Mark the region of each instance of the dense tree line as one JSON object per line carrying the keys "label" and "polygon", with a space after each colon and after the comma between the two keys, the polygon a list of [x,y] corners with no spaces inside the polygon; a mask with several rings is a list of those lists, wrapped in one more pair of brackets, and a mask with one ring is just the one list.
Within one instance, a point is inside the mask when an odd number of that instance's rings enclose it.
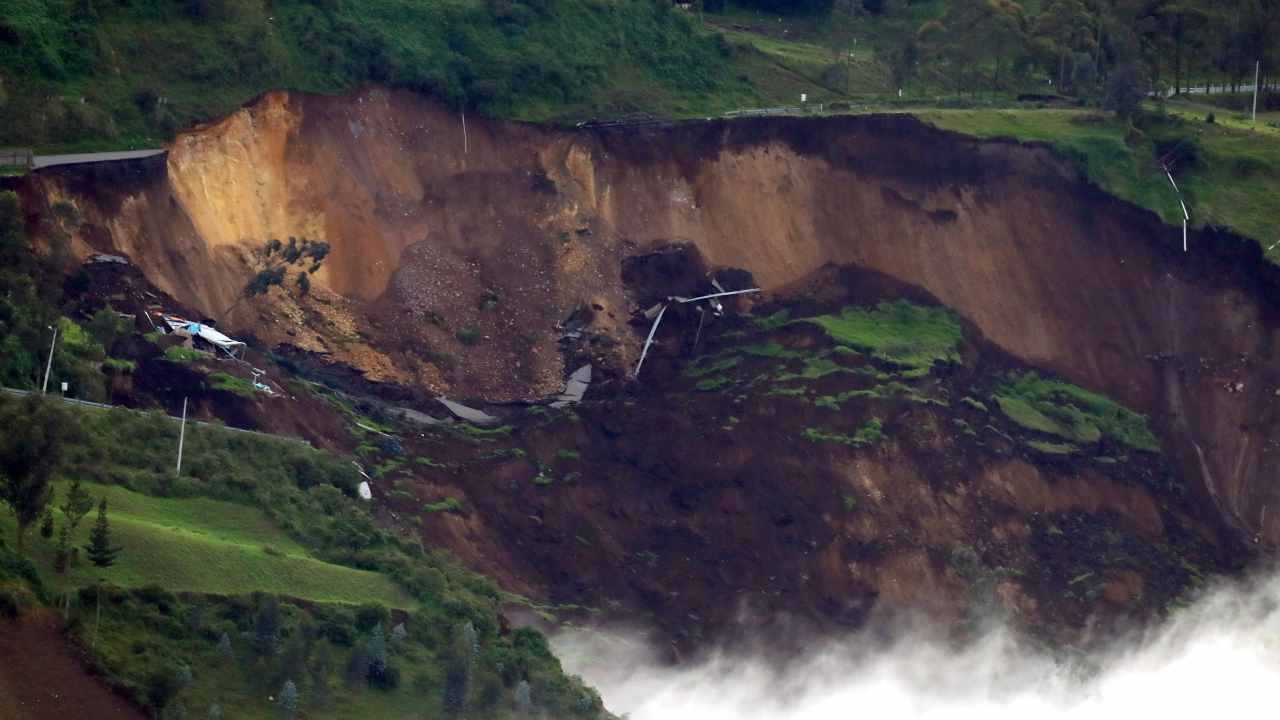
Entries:
{"label": "dense tree line", "polygon": [[[957,92],[1025,91],[1039,85],[1044,92],[1106,99],[1116,78],[1139,83],[1142,90],[1185,92],[1188,88],[1239,91],[1251,86],[1259,63],[1264,87],[1274,86],[1280,61],[1280,0],[1046,0],[1035,4],[1010,0],[738,0],[742,6],[776,14],[828,14],[834,45],[843,46],[849,37],[861,34],[875,39],[898,87],[916,83],[945,86]],[[931,18],[902,32],[903,22],[920,16]],[[717,3],[708,0],[703,5],[711,11]],[[897,24],[877,21],[897,18]]]}
{"label": "dense tree line", "polygon": [[1216,91],[1239,90],[1252,84],[1255,68],[1260,64],[1263,86],[1271,86],[1280,58],[1280,43],[1275,39],[1280,27],[1280,0],[1047,0],[1034,15],[1014,0],[951,0],[941,16],[922,25],[913,36],[903,39],[905,50],[893,61],[915,65],[894,68],[897,76],[910,79],[922,72],[933,72],[958,91],[1023,89],[1035,81],[1060,94],[1107,97],[1110,83],[1118,79],[1135,82],[1143,89],[1182,91],[1210,86]]}

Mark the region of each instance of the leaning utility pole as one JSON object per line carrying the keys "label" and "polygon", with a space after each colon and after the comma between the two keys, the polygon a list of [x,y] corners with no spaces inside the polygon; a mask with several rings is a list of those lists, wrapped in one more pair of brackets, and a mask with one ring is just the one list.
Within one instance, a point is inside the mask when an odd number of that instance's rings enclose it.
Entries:
{"label": "leaning utility pole", "polygon": [[47,394],[47,386],[51,370],[51,366],[58,332],[58,327],[55,325],[50,327],[53,331],[53,339],[52,339],[42,386],[42,394]]}
{"label": "leaning utility pole", "polygon": [[1255,75],[1254,92],[1252,112],[1252,123],[1256,126],[1256,119],[1258,95],[1260,79],[1260,60],[1257,60],[1255,68]]}
{"label": "leaning utility pole", "polygon": [[181,471],[182,456],[185,432],[185,422],[187,407],[187,398],[184,397],[180,429],[180,434],[177,455],[177,462],[175,476],[179,478]]}

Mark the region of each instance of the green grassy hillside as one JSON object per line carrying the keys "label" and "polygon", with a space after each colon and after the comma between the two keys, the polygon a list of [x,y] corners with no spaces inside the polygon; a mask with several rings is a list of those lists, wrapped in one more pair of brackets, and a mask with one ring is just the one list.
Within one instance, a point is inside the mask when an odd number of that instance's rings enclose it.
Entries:
{"label": "green grassy hillside", "polygon": [[[602,717],[599,696],[562,672],[541,635],[532,630],[500,632],[499,604],[523,601],[462,567],[448,555],[380,529],[353,490],[357,479],[349,459],[290,442],[208,426],[188,427],[183,477],[171,476],[178,426],[154,414],[57,405],[65,445],[53,506],[60,505],[70,478],[79,477],[94,498],[106,496],[113,544],[124,548],[114,567],[96,569],[84,562],[60,576],[52,562],[64,516],[54,511],[55,530],[47,539],[33,529],[26,535],[30,565],[12,556],[13,517],[0,513],[0,613],[46,603],[67,614],[69,632],[90,649],[88,656],[117,688],[158,713],[203,717],[216,704],[226,717],[278,718],[282,709],[271,700],[289,679],[297,686],[306,718],[430,718],[456,716],[460,708],[476,717],[511,718],[521,707],[517,690],[526,682],[537,709],[555,717]],[[91,513],[77,530],[82,544],[95,518]],[[104,581],[101,625],[98,619],[98,582]],[[21,401],[0,395],[0,411]]]}
{"label": "green grassy hillside", "polygon": [[[114,542],[124,549],[118,564],[103,572],[83,562],[63,575],[53,573],[56,538],[31,543],[31,557],[53,590],[77,588],[102,578],[125,587],[157,585],[172,591],[223,594],[263,592],[322,602],[358,604],[370,602],[397,608],[412,608],[416,603],[409,594],[384,575],[321,561],[274,525],[258,508],[203,498],[173,499],[151,497],[122,488],[88,484],[84,486],[95,498],[107,498]],[[92,518],[79,526],[72,543],[79,548],[88,542]],[[10,536],[14,524],[9,516],[0,514],[0,532]],[[63,502],[65,483],[56,491],[54,504]]]}

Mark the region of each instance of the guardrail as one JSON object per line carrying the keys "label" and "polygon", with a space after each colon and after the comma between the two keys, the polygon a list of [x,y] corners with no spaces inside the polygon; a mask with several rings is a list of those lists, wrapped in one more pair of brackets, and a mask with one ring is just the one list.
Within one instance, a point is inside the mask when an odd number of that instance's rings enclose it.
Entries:
{"label": "guardrail", "polygon": [[796,106],[784,106],[769,108],[758,108],[734,110],[725,112],[722,116],[728,118],[738,117],[788,115],[804,114],[812,112],[820,112],[824,110],[824,104],[819,103]]}
{"label": "guardrail", "polygon": [[[314,447],[307,440],[295,437],[266,433],[223,425],[188,419],[186,423],[217,429],[253,435],[269,439],[300,443],[310,447]],[[73,398],[56,396],[65,403],[108,410],[119,409],[139,414],[151,414],[146,411],[120,406],[99,403]],[[23,397],[40,393],[24,390],[4,387],[0,387],[0,392],[14,396]],[[178,417],[165,414],[163,417],[180,424],[183,420]]]}
{"label": "guardrail", "polygon": [[34,165],[34,153],[32,149],[28,148],[0,148],[0,167],[21,167],[29,171]]}

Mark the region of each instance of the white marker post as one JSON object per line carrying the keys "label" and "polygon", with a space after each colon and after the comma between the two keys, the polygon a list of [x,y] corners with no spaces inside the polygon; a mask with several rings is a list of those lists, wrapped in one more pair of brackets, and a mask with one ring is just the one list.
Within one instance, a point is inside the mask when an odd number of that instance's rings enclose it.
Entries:
{"label": "white marker post", "polygon": [[1189,213],[1186,206],[1180,196],[1179,199],[1184,215],[1183,226],[1183,239],[1184,253],[1187,252],[1187,237],[1188,231]]}
{"label": "white marker post", "polygon": [[177,462],[176,466],[175,477],[180,476],[184,441],[185,435],[185,422],[187,407],[187,398],[184,397],[181,421],[180,426],[180,435],[177,454]]}

